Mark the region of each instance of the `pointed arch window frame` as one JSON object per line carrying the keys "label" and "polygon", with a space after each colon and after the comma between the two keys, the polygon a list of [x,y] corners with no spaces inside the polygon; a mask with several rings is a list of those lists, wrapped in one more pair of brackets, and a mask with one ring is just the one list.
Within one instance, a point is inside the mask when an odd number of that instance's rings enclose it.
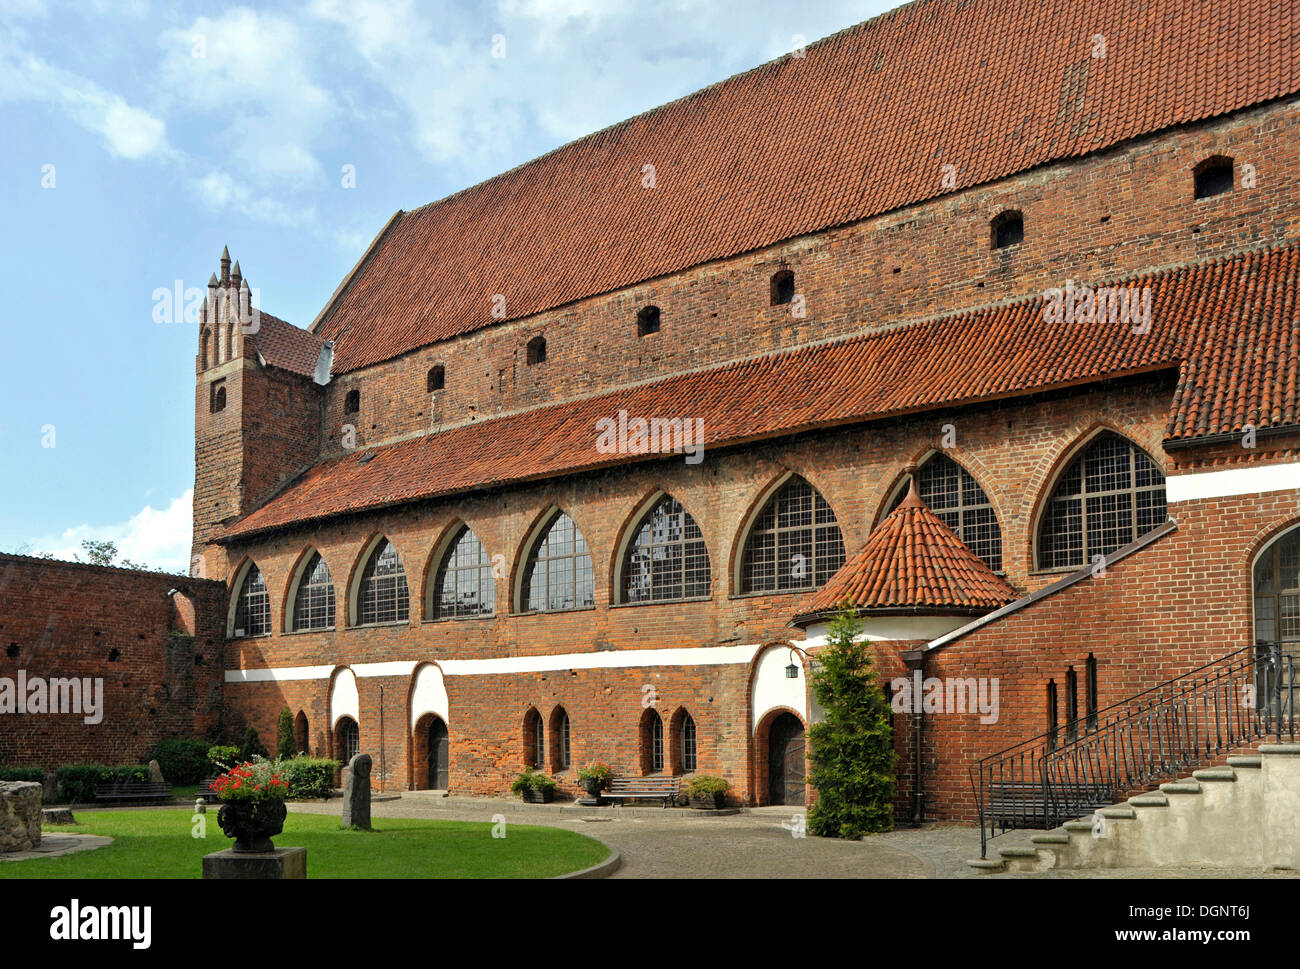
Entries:
{"label": "pointed arch window frame", "polygon": [[[821,587],[847,562],[843,533],[838,517],[821,491],[801,474],[791,473],[773,485],[748,521],[739,545],[734,579],[736,594],[742,596],[809,592]],[[808,570],[810,582],[800,585],[782,585],[779,567],[783,537],[786,549],[790,549],[790,537],[807,530],[811,537],[812,563]],[[756,538],[763,535],[773,535],[771,564],[774,581],[771,587],[755,588],[751,557]],[[804,524],[781,524],[782,517],[791,518],[792,509],[782,510],[779,503],[785,499],[788,489],[799,486],[806,487],[810,494],[810,520]],[[835,535],[819,542],[819,534],[832,529]],[[772,526],[766,526],[763,522],[772,509]],[[825,550],[818,554],[819,543]]]}
{"label": "pointed arch window frame", "polygon": [[[296,574],[291,597],[287,633],[332,631],[336,628],[337,616],[337,597],[333,574],[319,549],[312,548],[310,553],[304,556],[302,564]],[[321,614],[327,618],[323,625],[317,625],[310,622],[304,626],[300,621],[300,610],[304,594],[308,596],[306,607],[309,616],[315,612],[319,601]],[[318,573],[320,568],[324,568],[325,574],[322,578]]]}
{"label": "pointed arch window frame", "polygon": [[[448,621],[491,617],[495,615],[496,580],[490,555],[474,530],[463,522],[449,534],[447,541],[440,547],[431,575],[425,604],[427,621]],[[471,611],[462,611],[458,606],[463,581],[467,590],[470,584],[476,585],[479,607]],[[454,580],[456,608],[449,615],[443,612],[444,585],[449,577]],[[471,550],[462,547],[467,539],[471,539],[477,551],[477,562],[459,561],[453,563],[453,559],[469,555]]]}
{"label": "pointed arch window frame", "polygon": [[[542,520],[542,524],[536,528],[525,549],[516,594],[516,615],[546,614],[583,611],[595,608],[595,584],[594,561],[590,547],[574,519],[564,509],[556,508]],[[552,580],[560,581],[566,573],[572,588],[572,604],[553,607]],[[551,539],[557,527],[566,521],[571,533],[560,547],[573,550],[553,552]],[[534,607],[534,583],[540,563],[545,563],[542,597],[546,608]],[[587,592],[587,599],[582,598],[582,592]],[[567,567],[558,564],[569,562]]]}
{"label": "pointed arch window frame", "polygon": [[[351,624],[353,628],[390,625],[404,625],[410,623],[410,597],[404,562],[394,543],[387,535],[381,535],[371,543],[360,569],[350,603],[355,609]],[[376,591],[373,595],[375,618],[366,618],[372,588],[378,590],[391,582],[393,587],[394,619],[379,618],[382,591]],[[396,568],[381,575],[377,571],[380,558],[387,549],[391,549]]]}
{"label": "pointed arch window frame", "polygon": [[[651,605],[676,602],[705,601],[712,597],[712,562],[703,533],[695,519],[680,501],[669,492],[660,492],[645,504],[628,529],[624,548],[619,557],[615,603],[621,606]],[[671,573],[677,580],[677,595],[656,595],[656,553],[672,556],[676,549],[676,563]],[[632,585],[638,574],[649,577],[647,592],[634,599]],[[633,560],[643,553],[649,556],[639,567]],[[670,529],[677,537],[658,537]],[[670,574],[660,568],[658,575]]]}
{"label": "pointed arch window frame", "polygon": [[[1032,557],[1034,571],[1041,573],[1076,571],[1093,563],[1096,557],[1108,555],[1156,530],[1168,517],[1167,478],[1162,468],[1146,450],[1130,438],[1110,428],[1104,428],[1089,436],[1077,445],[1051,480],[1034,523]],[[1089,488],[1090,476],[1088,462],[1096,450],[1108,441],[1121,442],[1127,446],[1129,485],[1113,488]],[[1056,558],[1048,561],[1047,528],[1062,517],[1079,520],[1080,551],[1078,560],[1063,562]],[[1090,516],[1104,516],[1117,510],[1119,499],[1128,497],[1128,508],[1132,516],[1126,535],[1116,544],[1109,542],[1096,543],[1090,540]],[[1077,515],[1057,510],[1071,502],[1080,502]],[[1079,483],[1077,491],[1061,492],[1077,473]],[[1160,498],[1144,506],[1141,498],[1159,493]],[[1138,483],[1143,474],[1148,476],[1147,483]],[[1107,498],[1115,507],[1105,508]],[[1103,503],[1093,511],[1093,504],[1099,501]],[[1091,476],[1105,478],[1112,473]],[[1059,555],[1055,547],[1050,554]],[[1142,460],[1148,466],[1140,467]]]}

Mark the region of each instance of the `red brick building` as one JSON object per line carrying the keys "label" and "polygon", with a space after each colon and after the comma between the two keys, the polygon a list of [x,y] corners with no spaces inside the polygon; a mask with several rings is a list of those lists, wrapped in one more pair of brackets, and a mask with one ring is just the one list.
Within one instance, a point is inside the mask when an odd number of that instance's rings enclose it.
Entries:
{"label": "red brick building", "polygon": [[196,382],[195,569],[228,585],[224,703],[268,735],[288,704],[315,753],[372,752],[381,786],[500,793],[525,765],[553,772],[572,793],[579,765],[604,759],[619,773],[722,774],[745,803],[803,802],[803,730],[812,717],[805,667],[822,642],[825,610],[846,598],[861,606],[886,674],[997,679],[1000,711],[991,723],[977,711],[898,719],[901,812],[969,818],[972,759],[1048,729],[1048,687],[1085,668],[1089,710],[1257,640],[1300,640],[1300,331],[1293,315],[1300,258],[1300,55],[1295,11],[1265,0],[1213,4],[922,0],[582,140],[436,203],[394,215],[312,324],[304,330],[247,306],[247,283],[224,253],[203,314]]}

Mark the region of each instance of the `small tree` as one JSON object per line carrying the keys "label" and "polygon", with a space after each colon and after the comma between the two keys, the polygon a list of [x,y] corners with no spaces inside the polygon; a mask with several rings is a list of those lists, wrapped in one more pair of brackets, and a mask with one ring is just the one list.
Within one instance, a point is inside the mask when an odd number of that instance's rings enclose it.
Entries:
{"label": "small tree", "polygon": [[266,757],[270,754],[260,740],[257,730],[250,726],[246,729],[240,751],[240,759],[245,762],[256,756]]}
{"label": "small tree", "polygon": [[862,629],[855,611],[845,609],[832,621],[826,647],[816,655],[818,667],[811,674],[812,692],[824,712],[823,721],[813,724],[808,732],[812,770],[809,781],[817,790],[817,801],[808,813],[808,829],[817,836],[855,839],[863,834],[888,831],[893,829],[893,804],[895,788],[892,710],[879,684],[870,647],[857,639]]}
{"label": "small tree", "polygon": [[278,756],[283,759],[292,759],[297,753],[292,712],[287,706],[280,711],[278,726]]}

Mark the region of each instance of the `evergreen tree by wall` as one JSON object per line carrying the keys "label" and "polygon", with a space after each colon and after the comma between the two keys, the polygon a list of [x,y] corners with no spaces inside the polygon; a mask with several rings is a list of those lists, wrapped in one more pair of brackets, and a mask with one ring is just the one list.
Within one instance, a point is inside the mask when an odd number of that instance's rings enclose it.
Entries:
{"label": "evergreen tree by wall", "polygon": [[816,666],[809,677],[814,697],[823,710],[823,720],[812,725],[808,733],[812,766],[810,782],[817,790],[817,801],[808,813],[808,829],[817,836],[853,839],[865,834],[892,830],[895,777],[892,712],[877,676],[870,646],[858,640],[862,627],[854,611],[843,611],[832,621],[826,647],[816,655]]}
{"label": "evergreen tree by wall", "polygon": [[279,757],[283,759],[293,758],[297,753],[292,712],[288,707],[284,707],[279,715],[277,752]]}

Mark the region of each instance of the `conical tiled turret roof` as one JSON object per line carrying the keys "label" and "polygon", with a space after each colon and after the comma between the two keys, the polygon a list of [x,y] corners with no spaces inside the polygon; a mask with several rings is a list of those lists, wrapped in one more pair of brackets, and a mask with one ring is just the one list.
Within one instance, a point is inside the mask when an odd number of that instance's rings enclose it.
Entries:
{"label": "conical tiled turret roof", "polygon": [[957,537],[922,501],[912,480],[907,497],[874,531],[861,551],[841,568],[800,610],[800,618],[810,618],[836,610],[846,604],[865,611],[899,611],[981,613],[996,609],[1018,598],[1018,593]]}

